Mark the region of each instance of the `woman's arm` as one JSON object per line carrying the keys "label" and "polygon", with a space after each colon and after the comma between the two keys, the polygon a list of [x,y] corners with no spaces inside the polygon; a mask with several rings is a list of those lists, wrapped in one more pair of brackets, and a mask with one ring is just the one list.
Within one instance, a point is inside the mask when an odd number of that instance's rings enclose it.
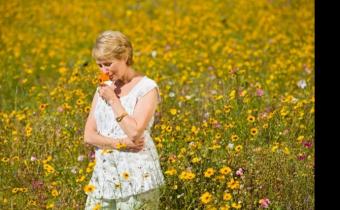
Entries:
{"label": "woman's arm", "polygon": [[[97,127],[96,122],[94,116],[94,111],[99,95],[97,91],[96,92],[92,101],[90,112],[85,125],[84,136],[84,142],[90,144],[97,146],[100,148],[116,149],[120,149],[121,145],[119,145],[117,139],[113,139],[108,137],[101,136],[97,131]],[[121,143],[126,145],[127,149],[131,149],[133,150],[137,149],[141,147],[141,141],[136,141],[134,145],[130,138],[125,138],[127,139],[120,139]]]}
{"label": "woman's arm", "polygon": [[115,139],[108,137],[103,136],[99,134],[96,132],[90,132],[92,133],[88,134],[86,143],[96,146],[101,149],[109,149],[126,150],[126,149],[130,151],[138,151],[142,149],[144,145],[144,137],[135,142],[132,142],[132,139],[128,138]]}
{"label": "woman's arm", "polygon": [[[132,141],[136,141],[143,135],[147,125],[156,111],[157,105],[158,89],[154,88],[139,99],[135,107],[133,115],[128,115],[125,117],[119,123],[120,126]],[[120,101],[121,100],[116,100],[115,102],[110,104],[112,109],[116,116],[120,116],[125,110]]]}

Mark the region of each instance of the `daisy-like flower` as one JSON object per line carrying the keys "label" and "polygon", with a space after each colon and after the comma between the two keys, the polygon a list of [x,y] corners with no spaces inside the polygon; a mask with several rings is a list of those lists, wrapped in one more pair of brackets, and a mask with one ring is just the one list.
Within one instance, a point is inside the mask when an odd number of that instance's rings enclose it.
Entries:
{"label": "daisy-like flower", "polygon": [[39,109],[42,111],[43,110],[45,110],[48,105],[49,104],[43,103],[39,105]]}
{"label": "daisy-like flower", "polygon": [[257,135],[258,131],[258,129],[256,128],[251,128],[250,132],[252,136],[253,134],[253,136]]}
{"label": "daisy-like flower", "polygon": [[95,190],[95,186],[90,184],[85,186],[84,187],[84,191],[87,193],[93,192]]}
{"label": "daisy-like flower", "polygon": [[305,80],[300,80],[299,82],[298,80],[297,86],[302,89],[306,88],[307,84]]}
{"label": "daisy-like flower", "polygon": [[267,198],[262,198],[264,199],[260,199],[259,202],[261,208],[268,208],[270,203],[270,200]]}
{"label": "daisy-like flower", "polygon": [[230,173],[232,171],[230,167],[226,166],[224,167],[222,167],[219,171],[221,174],[226,175]]}
{"label": "daisy-like flower", "polygon": [[247,118],[248,122],[252,122],[251,123],[255,122],[255,117],[251,115],[250,114]]}
{"label": "daisy-like flower", "polygon": [[233,141],[236,141],[240,138],[235,134],[234,133],[231,137],[232,142]]}
{"label": "daisy-like flower", "polygon": [[175,108],[171,108],[173,109],[170,109],[170,113],[173,115],[176,115],[177,114],[177,110]]}
{"label": "daisy-like flower", "polygon": [[53,189],[51,193],[53,197],[55,197],[59,195],[59,192],[55,189]]}
{"label": "daisy-like flower", "polygon": [[214,174],[215,170],[213,168],[209,168],[204,172],[204,176],[206,177],[210,177]]}
{"label": "daisy-like flower", "polygon": [[105,81],[109,80],[109,75],[104,73],[101,73],[98,79],[98,82],[100,85],[104,84]]}
{"label": "daisy-like flower", "polygon": [[232,204],[232,208],[239,209],[243,206],[239,203],[237,203],[233,202]]}
{"label": "daisy-like flower", "polygon": [[129,178],[129,173],[128,172],[124,172],[123,171],[122,176],[125,180],[128,180]]}
{"label": "daisy-like flower", "polygon": [[223,196],[223,200],[228,201],[232,199],[232,194],[230,193],[224,193]]}
{"label": "daisy-like flower", "polygon": [[243,149],[242,145],[239,145],[235,147],[235,151],[238,152],[239,152]]}
{"label": "daisy-like flower", "polygon": [[212,198],[212,195],[208,192],[206,192],[202,194],[200,198],[201,202],[204,204],[209,204],[207,203],[211,202]]}

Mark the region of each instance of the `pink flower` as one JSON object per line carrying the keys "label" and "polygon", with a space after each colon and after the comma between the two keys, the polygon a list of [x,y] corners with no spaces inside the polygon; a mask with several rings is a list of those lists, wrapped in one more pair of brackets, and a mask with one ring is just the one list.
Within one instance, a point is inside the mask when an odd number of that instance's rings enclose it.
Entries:
{"label": "pink flower", "polygon": [[270,200],[267,198],[262,198],[264,199],[260,199],[259,204],[260,202],[260,207],[263,208],[268,208],[270,203]]}
{"label": "pink flower", "polygon": [[44,183],[42,181],[38,180],[33,180],[31,184],[32,184],[32,188],[35,190],[41,189],[43,187]]}
{"label": "pink flower", "polygon": [[298,160],[304,160],[306,157],[307,156],[303,154],[299,154],[298,156]]}
{"label": "pink flower", "polygon": [[34,161],[38,159],[34,156],[31,156],[31,161]]}
{"label": "pink flower", "polygon": [[242,176],[244,172],[245,171],[241,168],[239,168],[236,172],[237,177],[238,176]]}
{"label": "pink flower", "polygon": [[257,89],[256,91],[256,95],[261,97],[262,96],[264,95],[264,91],[261,89]]}
{"label": "pink flower", "polygon": [[304,147],[309,148],[313,147],[312,146],[312,142],[305,141],[302,143]]}

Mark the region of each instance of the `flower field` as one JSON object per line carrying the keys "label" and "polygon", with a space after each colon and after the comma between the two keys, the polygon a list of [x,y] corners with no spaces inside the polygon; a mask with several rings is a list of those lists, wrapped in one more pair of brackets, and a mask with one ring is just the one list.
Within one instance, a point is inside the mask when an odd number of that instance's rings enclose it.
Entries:
{"label": "flower field", "polygon": [[157,147],[166,184],[162,189],[160,210],[203,209],[217,210],[238,209],[273,209],[277,210],[294,209],[314,209],[314,26],[314,2],[310,0],[194,0],[148,0],[83,1],[77,0],[41,1],[3,0],[0,6],[0,57],[0,184],[0,209],[84,209],[86,197],[85,191],[92,191],[93,187],[87,185],[95,165],[93,146],[83,143],[84,127],[98,82],[99,70],[91,56],[91,49],[98,34],[105,30],[119,30],[131,39],[134,50],[134,69],[155,80],[160,88],[162,102],[157,109],[152,136]]}

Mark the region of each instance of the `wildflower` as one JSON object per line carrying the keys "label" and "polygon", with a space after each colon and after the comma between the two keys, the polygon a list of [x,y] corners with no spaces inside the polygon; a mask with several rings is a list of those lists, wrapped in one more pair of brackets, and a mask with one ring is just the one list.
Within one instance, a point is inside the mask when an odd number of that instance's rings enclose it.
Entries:
{"label": "wildflower", "polygon": [[102,72],[99,77],[98,80],[99,84],[102,85],[105,81],[109,80],[109,75]]}
{"label": "wildflower", "polygon": [[240,186],[239,181],[236,181],[232,178],[227,184],[228,187],[232,189],[238,189]]}
{"label": "wildflower", "polygon": [[248,122],[255,122],[255,117],[251,115],[250,114],[247,118]]}
{"label": "wildflower", "polygon": [[261,208],[268,208],[270,203],[270,200],[267,198],[262,198],[264,199],[260,199],[259,202]]}
{"label": "wildflower", "polygon": [[87,184],[84,188],[84,190],[86,193],[93,192],[95,190],[95,186],[90,184],[88,186]]}
{"label": "wildflower", "polygon": [[129,178],[129,173],[127,172],[123,172],[122,175],[125,180],[128,180]]}
{"label": "wildflower", "polygon": [[211,177],[214,173],[215,172],[213,168],[209,168],[204,172],[204,176],[207,177]]}
{"label": "wildflower", "polygon": [[304,80],[300,80],[299,82],[298,80],[297,86],[302,89],[304,89],[307,85],[306,81]]}
{"label": "wildflower", "polygon": [[176,115],[177,111],[175,108],[171,108],[173,109],[170,109],[170,113],[173,115]]}
{"label": "wildflower", "polygon": [[261,89],[257,89],[256,91],[256,95],[260,97],[264,95],[264,91]]}
{"label": "wildflower", "polygon": [[176,169],[172,168],[170,170],[169,168],[166,172],[165,170],[165,174],[170,175],[171,176],[176,174],[177,173]]}
{"label": "wildflower", "polygon": [[250,133],[252,133],[250,134],[254,136],[258,133],[258,129],[256,128],[251,128]]}
{"label": "wildflower", "polygon": [[223,200],[228,201],[232,199],[232,197],[231,193],[224,193],[223,198]]}
{"label": "wildflower", "polygon": [[209,204],[207,203],[211,202],[212,198],[212,195],[208,192],[206,192],[202,194],[200,198],[201,202],[204,204]]}
{"label": "wildflower", "polygon": [[235,151],[238,152],[240,152],[243,148],[243,146],[241,145],[239,145],[235,147]]}
{"label": "wildflower", "polygon": [[51,193],[53,197],[55,197],[59,195],[59,192],[55,189],[53,189]]}
{"label": "wildflower", "polygon": [[219,171],[221,174],[226,175],[230,173],[232,171],[230,167],[226,166],[224,167],[222,167]]}
{"label": "wildflower", "polygon": [[244,172],[243,168],[239,168],[236,172],[237,177],[238,176],[242,176],[244,173]]}
{"label": "wildflower", "polygon": [[240,203],[237,203],[233,202],[232,204],[232,208],[239,209],[242,207]]}
{"label": "wildflower", "polygon": [[240,138],[235,134],[234,133],[231,137],[232,142],[233,141],[236,141]]}

